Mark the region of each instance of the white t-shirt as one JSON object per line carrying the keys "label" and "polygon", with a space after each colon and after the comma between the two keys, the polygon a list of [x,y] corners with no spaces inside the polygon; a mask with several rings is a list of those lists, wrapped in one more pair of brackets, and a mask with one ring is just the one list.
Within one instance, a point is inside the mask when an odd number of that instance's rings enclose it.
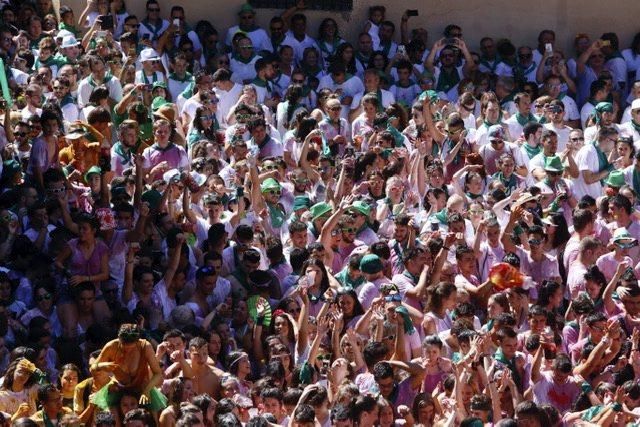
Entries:
{"label": "white t-shirt", "polygon": [[576,162],[580,173],[578,178],[574,178],[574,186],[573,188],[575,197],[579,200],[585,195],[589,195],[595,199],[602,195],[602,184],[598,181],[588,185],[584,180],[584,171],[591,171],[595,173],[599,172],[599,162],[596,147],[592,144],[588,143],[579,150],[576,157]]}
{"label": "white t-shirt", "polygon": [[570,133],[573,129],[569,127],[564,125],[560,128],[556,127],[553,123],[547,123],[542,126],[547,129],[554,131],[558,136],[558,143],[557,152],[559,153],[565,150],[568,142]]}

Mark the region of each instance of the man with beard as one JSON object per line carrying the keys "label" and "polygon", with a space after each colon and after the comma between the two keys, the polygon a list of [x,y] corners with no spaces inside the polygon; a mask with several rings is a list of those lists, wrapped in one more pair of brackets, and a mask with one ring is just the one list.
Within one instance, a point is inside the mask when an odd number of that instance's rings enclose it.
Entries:
{"label": "man with beard", "polygon": [[595,140],[597,132],[600,128],[607,127],[611,127],[619,131],[618,126],[614,121],[616,116],[612,102],[600,102],[595,106],[594,113],[594,118],[595,124],[584,129],[585,142],[591,142]]}

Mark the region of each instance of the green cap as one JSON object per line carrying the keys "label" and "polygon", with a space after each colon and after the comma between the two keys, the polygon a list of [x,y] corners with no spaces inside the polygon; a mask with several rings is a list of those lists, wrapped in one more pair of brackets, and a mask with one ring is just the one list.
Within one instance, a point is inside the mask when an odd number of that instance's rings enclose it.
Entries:
{"label": "green cap", "polygon": [[163,81],[157,81],[153,83],[152,87],[153,89],[158,88],[168,89],[168,88],[167,84]]}
{"label": "green cap", "polygon": [[18,161],[14,159],[6,160],[3,163],[2,178],[5,179],[13,178],[16,174],[22,171],[21,165]]}
{"label": "green cap", "polygon": [[89,183],[89,176],[92,174],[101,174],[101,168],[97,166],[93,166],[85,173],[84,178],[85,182]]}
{"label": "green cap", "polygon": [[362,201],[358,200],[354,201],[349,210],[356,211],[367,217],[369,217],[371,211],[371,207],[366,203]]}
{"label": "green cap", "polygon": [[308,208],[311,204],[310,198],[307,196],[296,196],[294,199],[293,207],[293,211]]}
{"label": "green cap", "polygon": [[382,271],[384,268],[381,258],[374,254],[368,254],[363,256],[360,263],[360,270],[364,273],[370,274],[374,274]]}
{"label": "green cap", "polygon": [[154,112],[158,110],[161,107],[167,104],[170,104],[167,100],[162,97],[157,96],[153,99],[151,107]]}
{"label": "green cap", "polygon": [[242,5],[238,13],[239,14],[250,12],[255,14],[255,10],[254,9],[249,3],[246,3]]}
{"label": "green cap", "polygon": [[562,161],[559,156],[555,155],[557,156],[553,156],[545,158],[544,170],[548,171],[557,172],[562,172],[564,169],[564,165],[563,167]]}
{"label": "green cap", "polygon": [[610,187],[620,188],[621,187],[625,185],[624,173],[622,171],[618,170],[614,170],[609,173],[607,179],[603,182]]}
{"label": "green cap", "polygon": [[262,182],[260,186],[261,192],[263,193],[270,190],[279,190],[281,189],[281,185],[276,180],[272,178],[269,178]]}
{"label": "green cap", "polygon": [[325,202],[320,202],[316,204],[312,206],[311,205],[310,211],[312,215],[312,220],[315,220],[321,217],[327,213],[332,211],[332,206]]}
{"label": "green cap", "polygon": [[149,203],[149,207],[152,209],[156,209],[159,205],[162,198],[162,194],[156,190],[154,189],[150,189],[142,194],[141,199],[143,201]]}

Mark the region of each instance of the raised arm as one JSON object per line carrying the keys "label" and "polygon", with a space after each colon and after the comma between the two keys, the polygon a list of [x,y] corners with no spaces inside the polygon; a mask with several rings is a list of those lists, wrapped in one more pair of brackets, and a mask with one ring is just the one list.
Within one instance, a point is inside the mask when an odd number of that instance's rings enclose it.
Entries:
{"label": "raised arm", "polygon": [[523,206],[519,206],[511,212],[507,225],[501,235],[501,242],[503,246],[506,253],[516,253],[517,249],[511,238],[511,233],[512,233],[519,218],[521,218],[524,212]]}

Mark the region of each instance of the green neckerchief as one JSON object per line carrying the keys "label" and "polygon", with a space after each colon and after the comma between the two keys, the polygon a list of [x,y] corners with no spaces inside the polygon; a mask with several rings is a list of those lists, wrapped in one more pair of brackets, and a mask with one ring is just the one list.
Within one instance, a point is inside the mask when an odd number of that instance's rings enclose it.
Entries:
{"label": "green neckerchief", "polygon": [[638,193],[640,190],[640,173],[634,166],[633,175],[633,188],[635,192],[636,190],[636,194],[640,194],[640,193]]}
{"label": "green neckerchief", "polygon": [[449,72],[444,68],[441,69],[439,74],[438,79],[436,86],[436,91],[441,92],[447,92],[453,88],[458,84],[460,80],[460,76],[458,71],[456,67],[452,67],[452,72]]}
{"label": "green neckerchief", "polygon": [[378,51],[381,51],[384,55],[385,57],[389,57],[389,53],[392,46],[392,42],[390,41],[386,43],[383,43],[381,40],[380,42]]}
{"label": "green neckerchief", "polygon": [[141,141],[137,141],[136,146],[130,149],[126,149],[124,144],[120,140],[114,144],[114,152],[123,160],[120,160],[121,164],[124,165],[129,164],[131,161],[133,152],[137,152],[137,148],[141,145]]}
{"label": "green neckerchief", "polygon": [[69,104],[73,104],[76,102],[70,94],[66,94],[60,102],[60,107],[63,107]]}
{"label": "green neckerchief", "polygon": [[168,75],[169,80],[171,80],[182,83],[189,82],[193,80],[193,75],[188,72],[186,72],[184,78],[182,78],[178,77],[175,73],[169,73],[169,77]]}
{"label": "green neckerchief", "polygon": [[501,123],[502,119],[502,109],[500,109],[498,119],[496,123],[491,123],[487,121],[486,116],[485,119],[483,121],[483,126],[487,128],[487,129],[491,126],[496,125]]}
{"label": "green neckerchief", "polygon": [[273,88],[271,83],[267,80],[259,79],[261,78],[257,77],[256,78],[252,80],[251,84],[266,89],[268,94],[270,94],[273,92]]}
{"label": "green neckerchief", "polygon": [[[99,86],[95,83],[95,82],[92,74],[90,74],[87,79],[88,82],[90,86],[95,87]],[[107,72],[101,84],[105,84],[105,85],[111,80],[112,76],[109,72]]]}
{"label": "green neckerchief", "polygon": [[272,227],[275,228],[280,228],[283,224],[286,218],[285,214],[282,210],[277,204],[273,204],[267,203],[267,207],[268,209]]}
{"label": "green neckerchief", "polygon": [[447,219],[448,213],[446,208],[445,208],[440,211],[434,214],[434,218],[435,216],[441,224],[445,224],[447,223]]}
{"label": "green neckerchief", "polygon": [[36,58],[36,59],[33,66],[33,71],[37,70],[43,65],[45,65],[49,67],[55,66],[60,68],[60,64],[58,59],[53,55],[51,55],[47,60],[43,62],[38,58]]}
{"label": "green neckerchief", "polygon": [[511,360],[506,359],[501,349],[502,348],[498,348],[494,355],[494,359],[504,364],[511,370],[514,381],[518,387],[521,387],[522,383],[521,377],[516,367],[515,362],[515,357]]}
{"label": "green neckerchief", "polygon": [[43,409],[42,408],[43,419],[43,423],[45,427],[55,427],[55,425],[60,425],[60,422],[62,418],[62,414],[57,414],[57,424],[54,425],[54,424],[50,419],[46,413],[47,412]]}
{"label": "green neckerchief", "polygon": [[387,128],[386,130],[392,134],[394,138],[396,147],[404,147],[404,136],[393,126],[389,123],[388,122]]}
{"label": "green neckerchief", "polygon": [[381,89],[377,89],[375,93],[376,93],[376,97],[378,102],[378,109],[377,107],[378,112],[382,112],[384,109],[383,102],[382,93]]}
{"label": "green neckerchief", "polygon": [[370,58],[370,55],[365,57],[365,56],[360,53],[362,52],[356,52],[355,56],[356,60],[360,61],[361,65],[366,69]]}
{"label": "green neckerchief", "polygon": [[515,94],[516,93],[512,92],[500,101],[500,105],[503,109],[505,105],[510,102],[514,100]]}
{"label": "green neckerchief", "polygon": [[192,97],[194,92],[195,86],[195,81],[192,80],[190,84],[184,90],[181,94],[185,99],[188,99]]}
{"label": "green neckerchief", "polygon": [[534,115],[529,112],[526,116],[522,114],[518,111],[515,115],[515,117],[517,121],[520,125],[524,127],[528,122],[537,122],[537,121]]}
{"label": "green neckerchief", "polygon": [[348,267],[344,267],[341,271],[336,274],[335,277],[345,288],[355,290],[363,284],[365,280],[363,276],[360,277],[354,280],[349,276],[348,271]]}
{"label": "green neckerchief", "polygon": [[308,77],[317,77],[318,74],[322,71],[321,67],[317,65],[314,67],[304,64],[302,68],[303,73]]}
{"label": "green neckerchief", "polygon": [[402,274],[410,280],[411,280],[414,285],[417,285],[419,278],[419,276],[416,276],[412,274],[407,270],[405,269]]}
{"label": "green neckerchief", "polygon": [[272,37],[271,36],[270,41],[272,48],[272,53],[277,54],[279,50],[280,46],[285,39],[286,38],[285,35],[283,35],[280,40],[277,40]]}
{"label": "green neckerchief", "polygon": [[601,172],[606,169],[610,169],[612,166],[609,162],[606,156],[599,146],[597,142],[594,142],[593,144],[596,150],[598,158],[599,168],[598,172]]}
{"label": "green neckerchief", "polygon": [[147,19],[145,19],[140,22],[141,26],[142,25],[153,34],[152,40],[158,40],[160,31],[162,28],[163,24],[163,20],[159,18],[159,24],[160,25],[156,26]]}
{"label": "green neckerchief", "polygon": [[76,27],[72,25],[68,25],[61,21],[58,25],[58,29],[61,30],[65,30],[70,32],[73,33],[76,38],[81,34],[80,30],[76,29]]}
{"label": "green neckerchief", "polygon": [[506,179],[503,173],[500,171],[495,173],[492,177],[493,180],[499,180],[505,187],[505,193],[507,196],[510,195],[512,189],[516,188],[518,183],[514,173],[512,173],[510,177]]}
{"label": "green neckerchief", "polygon": [[[336,51],[337,47],[344,41],[339,37],[337,35],[335,39],[333,42],[329,43],[327,41],[323,40],[318,40],[318,46],[322,52],[326,53],[329,56],[333,55]],[[327,49],[327,45],[331,46],[331,50]]]}
{"label": "green neckerchief", "polygon": [[252,55],[249,59],[245,59],[240,56],[241,55],[233,54],[232,57],[235,60],[242,63],[247,64],[251,63],[256,56],[257,55],[253,54]]}
{"label": "green neckerchief", "polygon": [[494,74],[498,64],[501,62],[499,56],[496,55],[495,59],[492,64],[486,57],[482,57],[480,61],[480,63],[490,70],[490,74]]}
{"label": "green neckerchief", "polygon": [[539,145],[535,147],[530,146],[526,141],[522,146],[525,151],[526,152],[529,159],[531,159],[536,155],[542,152],[542,149],[540,145]]}
{"label": "green neckerchief", "polygon": [[526,76],[530,73],[536,68],[537,64],[533,61],[532,64],[528,67],[526,69],[519,63],[512,67],[513,75],[516,82],[520,83],[524,83],[527,81]]}
{"label": "green neckerchief", "polygon": [[618,51],[614,51],[614,52],[607,56],[606,57],[606,61],[608,61],[612,59],[619,58],[620,58],[624,59],[620,52]]}
{"label": "green neckerchief", "polygon": [[469,199],[474,200],[478,199],[483,197],[483,194],[474,194],[469,192],[465,192],[465,194]]}
{"label": "green neckerchief", "polygon": [[152,84],[156,82],[157,80],[157,72],[154,71],[152,75],[152,80],[150,83],[145,72],[143,68],[141,71],[141,74],[145,84]]}

